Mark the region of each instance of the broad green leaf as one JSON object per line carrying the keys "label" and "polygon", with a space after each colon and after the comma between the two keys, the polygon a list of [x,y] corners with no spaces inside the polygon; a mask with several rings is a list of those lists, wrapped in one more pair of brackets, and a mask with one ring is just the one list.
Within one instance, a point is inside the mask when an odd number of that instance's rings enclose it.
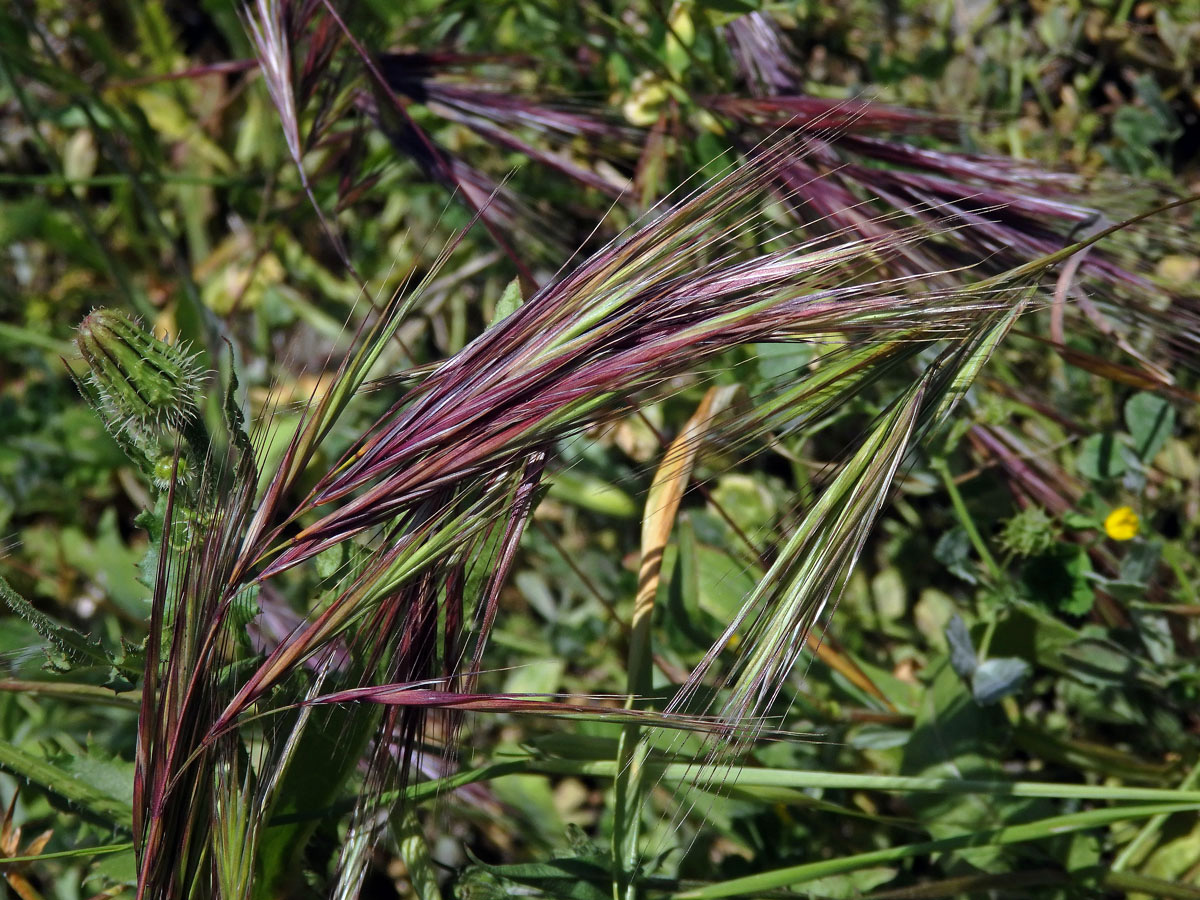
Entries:
{"label": "broad green leaf", "polygon": [[[94,784],[70,770],[45,759],[34,756],[7,742],[0,741],[0,768],[39,786],[43,790],[68,802],[72,808],[105,821],[116,827],[128,829],[132,824],[132,810],[126,797],[128,792],[120,786],[119,781],[103,764],[96,766],[76,762],[72,765],[89,776],[104,773],[101,785]],[[131,790],[131,782],[126,786]]]}
{"label": "broad green leaf", "polygon": [[112,663],[110,656],[98,642],[42,613],[16,592],[6,580],[0,577],[0,596],[11,610],[31,625],[51,646],[58,655],[58,659],[51,657],[56,667],[66,667],[73,663],[98,665],[106,667]]}
{"label": "broad green leaf", "polygon": [[969,584],[978,584],[978,578],[972,561],[971,540],[966,530],[961,526],[957,526],[941,534],[934,547],[933,554],[934,558],[943,564],[953,574]]}
{"label": "broad green leaf", "polygon": [[494,866],[477,862],[465,876],[460,895],[491,900],[523,895],[553,898],[557,900],[611,900],[610,877],[610,865],[593,858],[572,857],[549,860],[545,862]]}
{"label": "broad green leaf", "polygon": [[1115,478],[1124,473],[1126,466],[1120,444],[1112,433],[1093,434],[1085,439],[1080,446],[1076,460],[1076,465],[1080,473],[1093,480],[1101,481]]}
{"label": "broad green leaf", "polygon": [[[676,549],[667,599],[662,611],[663,637],[678,652],[701,650],[707,648],[715,632],[719,630],[718,620],[701,608],[700,550],[690,516],[681,513],[676,528]],[[664,569],[670,564],[669,552],[664,554]]]}
{"label": "broad green leaf", "polygon": [[392,826],[401,857],[404,861],[412,891],[417,900],[441,900],[442,896],[437,884],[437,871],[430,856],[424,831],[415,810],[410,807],[398,814],[392,815]]}
{"label": "broad green leaf", "polygon": [[983,705],[993,704],[1017,691],[1030,672],[1029,664],[1021,659],[1009,657],[987,659],[978,665],[971,677],[972,694],[977,702]]}
{"label": "broad green leaf", "polygon": [[560,690],[563,673],[566,667],[566,661],[560,658],[537,660],[514,668],[504,681],[504,693],[517,694],[533,694],[548,695],[556,693]]}
{"label": "broad green leaf", "polygon": [[[136,620],[143,620],[149,616],[149,592],[138,580],[138,566],[145,552],[139,539],[127,540],[120,534],[116,507],[109,507],[101,515],[96,525],[94,539],[74,527],[62,528],[56,533],[39,533],[38,542],[50,541],[53,548],[71,566],[87,576],[103,589],[107,598]],[[32,540],[34,531],[26,534]],[[43,552],[50,552],[47,546]]]}
{"label": "broad green leaf", "polygon": [[134,763],[111,756],[102,747],[89,742],[85,753],[76,755],[57,755],[51,761],[63,771],[70,773],[73,777],[113,800],[131,807],[133,802]]}
{"label": "broad green leaf", "polygon": [[344,788],[347,779],[362,758],[370,736],[377,723],[378,710],[347,707],[330,707],[305,716],[290,715],[292,728],[302,728],[294,749],[286,760],[281,782],[269,800],[264,819],[283,819],[286,823],[263,828],[259,836],[257,885],[263,896],[279,896],[279,892],[295,886],[300,875],[300,863],[309,840],[321,823],[323,817],[311,815],[327,808]]}
{"label": "broad green leaf", "polygon": [[969,679],[975,672],[979,664],[976,653],[967,628],[961,617],[955,614],[951,619],[945,630],[945,634],[950,651],[950,665],[960,678]]}
{"label": "broad green leaf", "polygon": [[549,497],[602,515],[626,519],[635,517],[639,509],[637,502],[623,489],[594,475],[580,473],[569,469],[552,473],[546,479]]}
{"label": "broad green leaf", "polygon": [[802,342],[780,342],[778,343],[757,343],[752,345],[759,375],[765,380],[795,381],[803,377],[805,369],[814,356],[812,344]]}
{"label": "broad green leaf", "polygon": [[851,732],[848,738],[849,745],[858,749],[869,750],[885,750],[905,746],[911,737],[909,730],[877,725],[865,725]]}
{"label": "broad green leaf", "polygon": [[1080,545],[1059,543],[1052,552],[1026,560],[1021,571],[1021,579],[1028,596],[1049,609],[1055,609],[1067,614],[1078,616],[1085,615],[1091,608],[1094,602],[1094,592],[1091,580],[1092,568],[1090,558],[1085,548]]}
{"label": "broad green leaf", "polygon": [[1159,563],[1164,543],[1156,540],[1140,540],[1129,544],[1120,565],[1120,581],[1146,586],[1153,576]]}
{"label": "broad green leaf", "polygon": [[[700,608],[718,622],[727,623],[736,615],[747,595],[754,590],[762,570],[750,569],[742,562],[726,552],[700,542],[696,547],[696,563],[699,587],[698,592]],[[707,642],[713,641],[711,634]]]}
{"label": "broad green leaf", "polygon": [[1139,459],[1148,464],[1157,455],[1173,432],[1176,417],[1174,409],[1167,400],[1156,394],[1145,392],[1140,392],[1132,396],[1127,402],[1124,408],[1124,420],[1134,442],[1134,449]]}
{"label": "broad green leaf", "polygon": [[122,851],[104,855],[100,860],[91,870],[84,883],[91,883],[98,880],[102,888],[116,885],[131,886],[136,885],[137,871],[135,855],[131,847]]}
{"label": "broad green leaf", "polygon": [[870,866],[849,873],[817,879],[806,885],[812,896],[836,900],[855,900],[874,889],[891,881],[899,871],[897,867],[883,866]]}
{"label": "broad green leaf", "polygon": [[519,308],[523,301],[519,278],[514,278],[506,286],[496,304],[494,313],[490,325],[494,327]]}

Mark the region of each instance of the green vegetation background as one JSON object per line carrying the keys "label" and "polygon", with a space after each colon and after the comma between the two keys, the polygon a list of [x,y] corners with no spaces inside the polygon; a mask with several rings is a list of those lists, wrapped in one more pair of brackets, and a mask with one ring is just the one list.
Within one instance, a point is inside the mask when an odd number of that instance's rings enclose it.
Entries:
{"label": "green vegetation background", "polygon": [[[73,329],[94,306],[119,306],[158,329],[204,345],[199,307],[214,312],[233,348],[250,411],[305,398],[320,378],[319,363],[360,310],[357,283],[324,234],[300,186],[267,90],[236,63],[254,56],[235,7],[225,2],[99,4],[20,0],[0,17],[0,574],[36,606],[115,647],[144,635],[147,593],[137,574],[148,540],[135,520],[151,494],[69,380]],[[1165,400],[1073,365],[1035,339],[1048,325],[1041,317],[1005,346],[973,415],[1025,438],[1072,505],[1068,511],[1019,510],[1002,474],[959,439],[908,466],[826,630],[827,645],[867,678],[872,690],[807,657],[786,689],[787,727],[812,733],[812,740],[763,744],[750,763],[783,771],[970,778],[1171,789],[1195,786],[1200,741],[1198,648],[1200,456],[1195,402]],[[768,3],[793,45],[801,84],[819,97],[868,96],[959,118],[966,149],[1009,154],[1097,177],[1097,202],[1153,180],[1181,193],[1200,189],[1200,3],[1058,0],[1009,2]],[[623,631],[635,592],[641,504],[662,449],[650,425],[673,433],[703,394],[694,386],[568,446],[524,546],[493,637],[492,690],[618,694],[625,686]],[[679,98],[655,92],[644,74],[676,65],[683,88],[700,94],[734,78],[714,27],[702,27],[679,59],[667,4],[473,3],[361,3],[355,25],[372,46],[519,57],[514,82],[650,119]],[[668,851],[659,870],[665,891],[1011,826],[1104,806],[1081,799],[882,791],[863,787],[759,786],[701,798],[707,824],[671,832],[675,801],[656,791],[646,801],[651,843]],[[479,717],[465,737],[464,765],[503,757],[496,748],[529,746],[581,762],[504,777],[422,809],[430,853],[445,888],[473,898],[523,890],[570,898],[609,895],[546,861],[600,858],[611,828],[610,783],[589,768],[615,735],[612,725]],[[1016,843],[884,858],[794,888],[814,897],[1072,896],[1200,896],[1200,818],[1184,811]],[[789,436],[775,455],[706,457],[667,555],[657,640],[674,666],[693,665],[754,582],[756,568],[821,471],[874,409],[868,400],[820,433]],[[470,213],[377,133],[346,128],[355,153],[312,158],[315,196],[334,217],[354,265],[378,297],[425,269]],[[601,237],[616,232],[632,215],[578,184],[415,104],[413,114],[446,148],[509,186],[530,205],[511,239],[518,255],[545,277],[605,214]],[[0,740],[72,772],[114,803],[129,803],[136,714],[129,704],[10,689],[0,695]],[[515,268],[485,230],[476,228],[402,336],[421,364],[445,357],[487,326]],[[27,840],[0,847],[0,856],[20,856],[37,832],[53,829],[44,853],[119,842],[123,836],[82,806],[3,775],[0,788]],[[131,861],[81,856],[10,868],[49,896],[86,897],[129,880]],[[779,344],[731,361],[725,382],[765,391],[807,363],[808,348]],[[44,680],[42,640],[23,617],[0,618],[0,678]],[[1200,260],[1185,217],[1179,246],[1146,248],[1152,276],[1192,298],[1200,291]],[[668,157],[646,200],[693,171],[715,171],[731,151],[717,129]],[[381,853],[367,891],[378,897],[411,894],[412,874],[395,853]],[[751,4],[695,2],[693,17],[711,26]],[[1136,537],[1116,541],[1109,513],[1127,506],[1139,517]],[[1019,384],[1036,384],[1053,409],[1030,406]],[[1093,549],[1111,559],[1113,572],[1096,571]],[[1182,369],[1179,386],[1195,391],[1195,370]],[[85,672],[77,680],[99,686],[110,673]],[[1076,348],[1105,355],[1094,338]]]}

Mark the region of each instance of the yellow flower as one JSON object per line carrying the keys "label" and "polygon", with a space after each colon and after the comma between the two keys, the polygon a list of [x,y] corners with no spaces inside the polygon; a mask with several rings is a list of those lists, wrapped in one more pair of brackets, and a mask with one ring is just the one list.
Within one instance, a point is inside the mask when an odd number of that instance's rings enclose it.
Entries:
{"label": "yellow flower", "polygon": [[1114,540],[1123,541],[1130,540],[1138,534],[1140,522],[1138,515],[1128,505],[1113,509],[1104,520],[1104,529],[1107,535]]}

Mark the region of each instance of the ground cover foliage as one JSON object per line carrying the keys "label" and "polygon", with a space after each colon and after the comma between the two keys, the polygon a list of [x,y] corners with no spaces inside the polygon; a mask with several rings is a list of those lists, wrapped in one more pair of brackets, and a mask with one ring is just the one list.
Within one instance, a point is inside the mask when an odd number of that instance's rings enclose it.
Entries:
{"label": "ground cover foliage", "polygon": [[1200,256],[1197,247],[1200,5],[1188,2],[598,3],[505,2],[93,4],[22,0],[0,11],[0,215],[5,272],[0,295],[0,796],[0,874],[16,897],[841,898],[1200,896],[1200,783],[1196,665]]}

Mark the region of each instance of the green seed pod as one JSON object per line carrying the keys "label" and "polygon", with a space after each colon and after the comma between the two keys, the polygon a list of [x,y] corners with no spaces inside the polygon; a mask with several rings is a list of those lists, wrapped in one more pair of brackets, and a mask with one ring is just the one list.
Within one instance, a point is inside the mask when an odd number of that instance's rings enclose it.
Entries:
{"label": "green seed pod", "polygon": [[189,484],[191,480],[192,468],[188,455],[180,455],[177,460],[173,453],[165,453],[155,460],[151,476],[156,486],[165,490],[170,484],[173,477],[177,477],[181,483]]}
{"label": "green seed pod", "polygon": [[182,348],[159,339],[122,312],[98,308],[88,315],[77,330],[76,345],[90,369],[89,380],[117,428],[133,435],[150,433],[163,428],[178,428],[197,415],[199,388],[203,375],[195,359]]}

